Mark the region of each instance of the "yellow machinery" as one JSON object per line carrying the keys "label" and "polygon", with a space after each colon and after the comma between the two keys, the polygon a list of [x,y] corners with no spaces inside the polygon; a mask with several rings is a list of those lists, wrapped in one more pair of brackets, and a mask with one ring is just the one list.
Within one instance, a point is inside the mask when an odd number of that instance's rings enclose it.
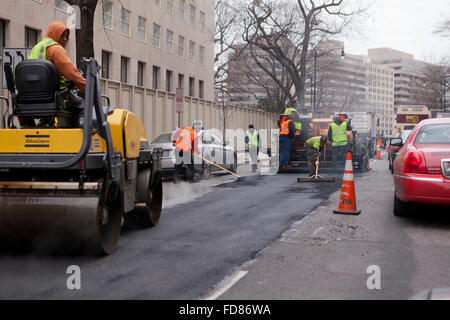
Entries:
{"label": "yellow machinery", "polygon": [[[57,71],[50,62],[41,60],[22,61],[17,67],[13,77],[11,69],[5,70],[8,86],[13,102],[12,112],[7,122],[7,129],[0,130],[0,242],[14,244],[26,242],[39,246],[47,245],[79,250],[86,250],[109,254],[115,249],[120,234],[123,217],[134,216],[142,227],[150,227],[158,224],[162,206],[162,184],[159,171],[160,162],[159,155],[150,152],[144,126],[137,116],[127,110],[102,107],[97,62],[92,59],[85,59],[84,66],[87,83],[83,108],[69,110],[64,102],[68,90],[59,90]],[[15,116],[26,125],[17,128],[13,125]]]}

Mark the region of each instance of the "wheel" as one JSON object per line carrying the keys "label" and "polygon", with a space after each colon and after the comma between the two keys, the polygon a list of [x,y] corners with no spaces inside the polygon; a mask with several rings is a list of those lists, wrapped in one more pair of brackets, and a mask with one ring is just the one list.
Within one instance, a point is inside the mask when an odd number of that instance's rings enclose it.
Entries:
{"label": "wheel", "polygon": [[152,175],[152,170],[148,168],[139,172],[137,184],[137,200],[138,204],[135,208],[136,224],[142,228],[148,228],[156,226],[158,223],[161,215],[163,194],[162,181],[161,177],[159,173],[155,173],[153,178]]}
{"label": "wheel", "polygon": [[409,210],[410,209],[410,205],[408,202],[404,202],[399,199],[394,192],[394,215],[397,216],[401,217],[405,217],[410,215]]}
{"label": "wheel", "polygon": [[205,163],[204,163],[202,167],[202,174],[201,172],[202,179],[209,179],[211,176],[211,166],[209,164]]}

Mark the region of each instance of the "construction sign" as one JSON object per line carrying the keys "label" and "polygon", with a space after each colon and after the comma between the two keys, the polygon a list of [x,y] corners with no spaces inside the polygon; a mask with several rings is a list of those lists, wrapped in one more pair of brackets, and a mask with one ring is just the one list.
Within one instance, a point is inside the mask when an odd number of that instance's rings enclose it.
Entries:
{"label": "construction sign", "polygon": [[183,113],[183,109],[184,93],[184,89],[182,88],[177,88],[176,91],[176,113],[180,114]]}
{"label": "construction sign", "polygon": [[26,60],[32,49],[30,48],[4,48],[2,52],[2,67],[1,65],[3,75],[2,80],[2,88],[5,89],[7,88],[6,78],[4,72],[4,64],[7,63],[11,64],[13,73],[14,73],[16,67],[19,62]]}

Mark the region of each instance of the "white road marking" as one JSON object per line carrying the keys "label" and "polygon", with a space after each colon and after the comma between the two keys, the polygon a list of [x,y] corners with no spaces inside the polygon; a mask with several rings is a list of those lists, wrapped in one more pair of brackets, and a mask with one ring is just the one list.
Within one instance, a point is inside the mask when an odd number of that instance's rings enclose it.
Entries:
{"label": "white road marking", "polygon": [[203,298],[203,300],[215,300],[227,291],[236,283],[249,272],[247,271],[239,270],[232,275],[228,278],[225,278],[222,282],[218,284],[217,288],[210,293],[210,294]]}

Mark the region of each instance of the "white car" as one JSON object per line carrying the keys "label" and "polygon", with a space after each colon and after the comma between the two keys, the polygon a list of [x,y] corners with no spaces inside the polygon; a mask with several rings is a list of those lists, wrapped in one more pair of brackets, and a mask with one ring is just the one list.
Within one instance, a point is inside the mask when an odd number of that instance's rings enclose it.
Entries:
{"label": "white car", "polygon": [[[238,163],[237,162],[237,154],[236,150],[228,145],[228,143],[224,143],[220,137],[207,130],[203,130],[199,132],[198,147],[202,157],[210,161],[219,165],[232,172],[236,172]],[[173,136],[176,131],[160,134],[150,145],[151,150],[160,148],[162,151],[162,158],[161,169],[163,176],[167,177],[173,175],[175,168],[175,162],[176,162],[173,143]],[[195,166],[197,172],[201,172],[202,177],[206,178],[210,176],[211,172],[217,171],[221,171],[221,169],[198,158],[199,164]]]}

